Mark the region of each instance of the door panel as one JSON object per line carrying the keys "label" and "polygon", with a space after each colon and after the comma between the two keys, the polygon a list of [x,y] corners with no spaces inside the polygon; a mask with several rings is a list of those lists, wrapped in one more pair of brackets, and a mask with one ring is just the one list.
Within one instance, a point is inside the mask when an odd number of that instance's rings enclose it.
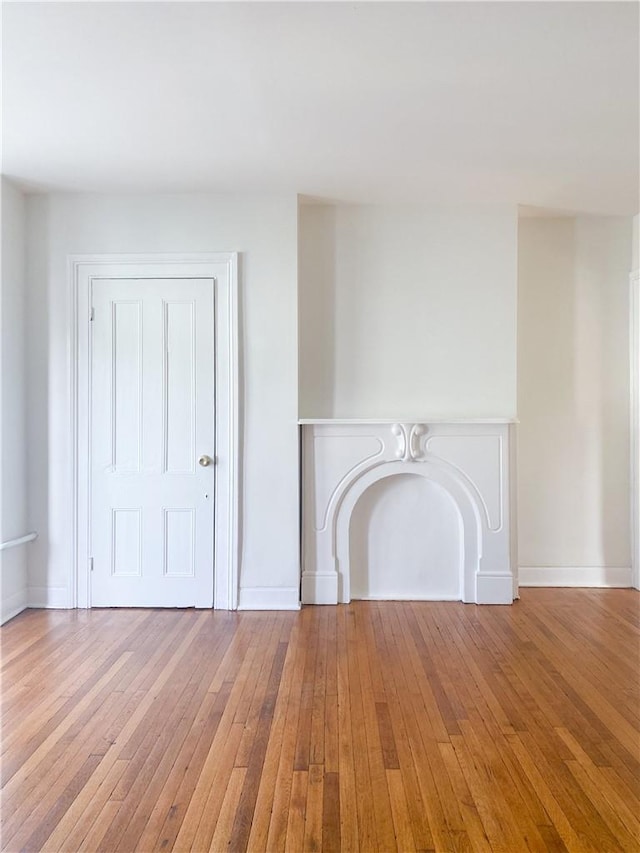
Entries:
{"label": "door panel", "polygon": [[215,456],[214,365],[214,283],[212,279],[102,279],[93,281],[91,428],[91,551],[93,558],[91,597],[92,606],[213,606],[214,466],[199,466],[198,456]]}

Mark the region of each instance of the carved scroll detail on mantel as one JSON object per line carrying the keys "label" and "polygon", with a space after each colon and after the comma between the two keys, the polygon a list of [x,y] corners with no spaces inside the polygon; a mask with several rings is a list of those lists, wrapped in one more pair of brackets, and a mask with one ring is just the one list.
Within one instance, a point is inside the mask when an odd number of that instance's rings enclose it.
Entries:
{"label": "carved scroll detail on mantel", "polygon": [[427,429],[425,425],[418,423],[411,424],[397,423],[391,427],[392,434],[397,437],[398,447],[395,454],[397,458],[403,461],[417,462],[422,460],[423,456],[420,445],[420,436],[426,433]]}

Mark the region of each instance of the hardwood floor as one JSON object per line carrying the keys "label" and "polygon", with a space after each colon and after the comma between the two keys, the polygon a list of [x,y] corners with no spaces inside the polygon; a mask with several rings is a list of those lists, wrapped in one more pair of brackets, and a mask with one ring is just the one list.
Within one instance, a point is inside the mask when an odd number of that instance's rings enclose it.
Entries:
{"label": "hardwood floor", "polygon": [[297,613],[114,610],[25,612],[2,628],[3,850],[16,851],[289,850],[590,851],[640,850],[638,593],[630,590],[526,590],[512,607],[462,605],[455,603],[357,603],[334,607],[308,607]]}

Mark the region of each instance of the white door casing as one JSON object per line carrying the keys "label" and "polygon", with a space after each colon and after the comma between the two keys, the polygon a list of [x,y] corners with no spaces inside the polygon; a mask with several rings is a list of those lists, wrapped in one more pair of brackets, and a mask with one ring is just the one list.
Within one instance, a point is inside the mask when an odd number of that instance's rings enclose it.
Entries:
{"label": "white door casing", "polygon": [[[69,259],[74,335],[71,377],[74,461],[73,494],[73,558],[74,580],[69,606],[91,607],[90,559],[93,555],[92,532],[111,549],[118,532],[123,534],[122,543],[143,535],[139,486],[134,486],[136,466],[146,472],[146,488],[157,493],[152,526],[146,528],[156,543],[146,548],[154,570],[172,592],[167,599],[146,604],[213,606],[224,610],[237,608],[238,572],[238,376],[237,337],[237,257],[236,253],[207,255],[103,256],[74,256]],[[120,465],[117,457],[92,463],[93,416],[110,421],[113,401],[105,392],[100,397],[108,399],[96,408],[91,396],[92,353],[91,293],[95,292],[97,311],[120,311],[121,340],[125,345],[128,325],[131,346],[136,340],[135,325],[140,321],[145,299],[127,297],[127,285],[148,278],[142,287],[148,303],[154,286],[166,284],[171,292],[156,297],[151,312],[161,316],[160,339],[170,330],[167,321],[186,327],[193,321],[198,360],[207,360],[206,319],[187,304],[194,301],[193,293],[186,298],[189,287],[210,292],[209,308],[205,308],[211,334],[211,318],[214,314],[215,361],[212,340],[209,344],[215,384],[215,406],[203,398],[201,411],[185,438],[190,445],[191,463],[187,463],[184,446],[174,443],[158,462],[158,433],[183,429],[178,418],[167,424],[167,401],[158,401],[158,388],[144,390],[140,399],[155,395],[155,402],[146,400],[144,405],[160,406],[160,417],[147,417],[144,428],[153,461],[142,455],[137,459],[141,422],[126,399],[127,385],[121,388],[120,410],[124,419],[121,425],[139,431],[135,441],[120,447]],[[92,517],[93,475],[99,463],[106,472],[99,473],[108,483],[111,465],[111,485],[125,481],[125,494],[111,494],[118,499],[108,507],[94,507],[102,513],[102,527],[97,532]],[[193,578],[188,596],[175,592],[187,578],[173,576],[179,551],[190,555],[193,546],[193,562],[213,555],[214,575]],[[108,574],[123,587],[133,584],[142,564],[119,565],[122,550],[109,557]],[[139,354],[147,360],[158,346],[149,339],[150,320],[145,319],[145,340],[151,345]],[[198,456],[205,454],[215,459],[215,473],[196,464]],[[95,604],[108,603],[94,570]],[[117,443],[103,433],[101,441],[112,458],[118,451]],[[161,477],[178,487],[171,497],[162,493]],[[115,308],[108,307],[113,300],[105,296],[108,290],[117,295]],[[114,336],[111,319],[107,333],[104,326],[98,334]],[[185,351],[175,354],[175,359],[189,360]],[[192,506],[185,489],[198,499]],[[215,447],[202,447],[210,440],[215,436]],[[210,422],[208,436],[205,411],[208,407]],[[128,604],[145,604],[133,596]],[[179,379],[173,393],[181,393]],[[135,384],[127,390],[131,396],[136,389]],[[170,469],[165,476],[160,474],[161,468]],[[121,472],[114,478],[113,466]],[[163,371],[168,371],[162,354]]]}
{"label": "white door casing", "polygon": [[631,475],[630,479],[631,487],[630,501],[631,511],[632,586],[640,590],[640,270],[635,270],[630,276],[630,367],[631,389],[630,401],[631,421]]}

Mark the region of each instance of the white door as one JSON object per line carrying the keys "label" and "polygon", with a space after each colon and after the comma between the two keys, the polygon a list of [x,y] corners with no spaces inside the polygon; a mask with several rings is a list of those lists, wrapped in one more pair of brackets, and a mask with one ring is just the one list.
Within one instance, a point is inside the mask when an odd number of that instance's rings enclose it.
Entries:
{"label": "white door", "polygon": [[212,279],[104,279],[92,283],[90,551],[93,558],[90,598],[91,606],[213,607],[215,411],[214,374],[214,283]]}

